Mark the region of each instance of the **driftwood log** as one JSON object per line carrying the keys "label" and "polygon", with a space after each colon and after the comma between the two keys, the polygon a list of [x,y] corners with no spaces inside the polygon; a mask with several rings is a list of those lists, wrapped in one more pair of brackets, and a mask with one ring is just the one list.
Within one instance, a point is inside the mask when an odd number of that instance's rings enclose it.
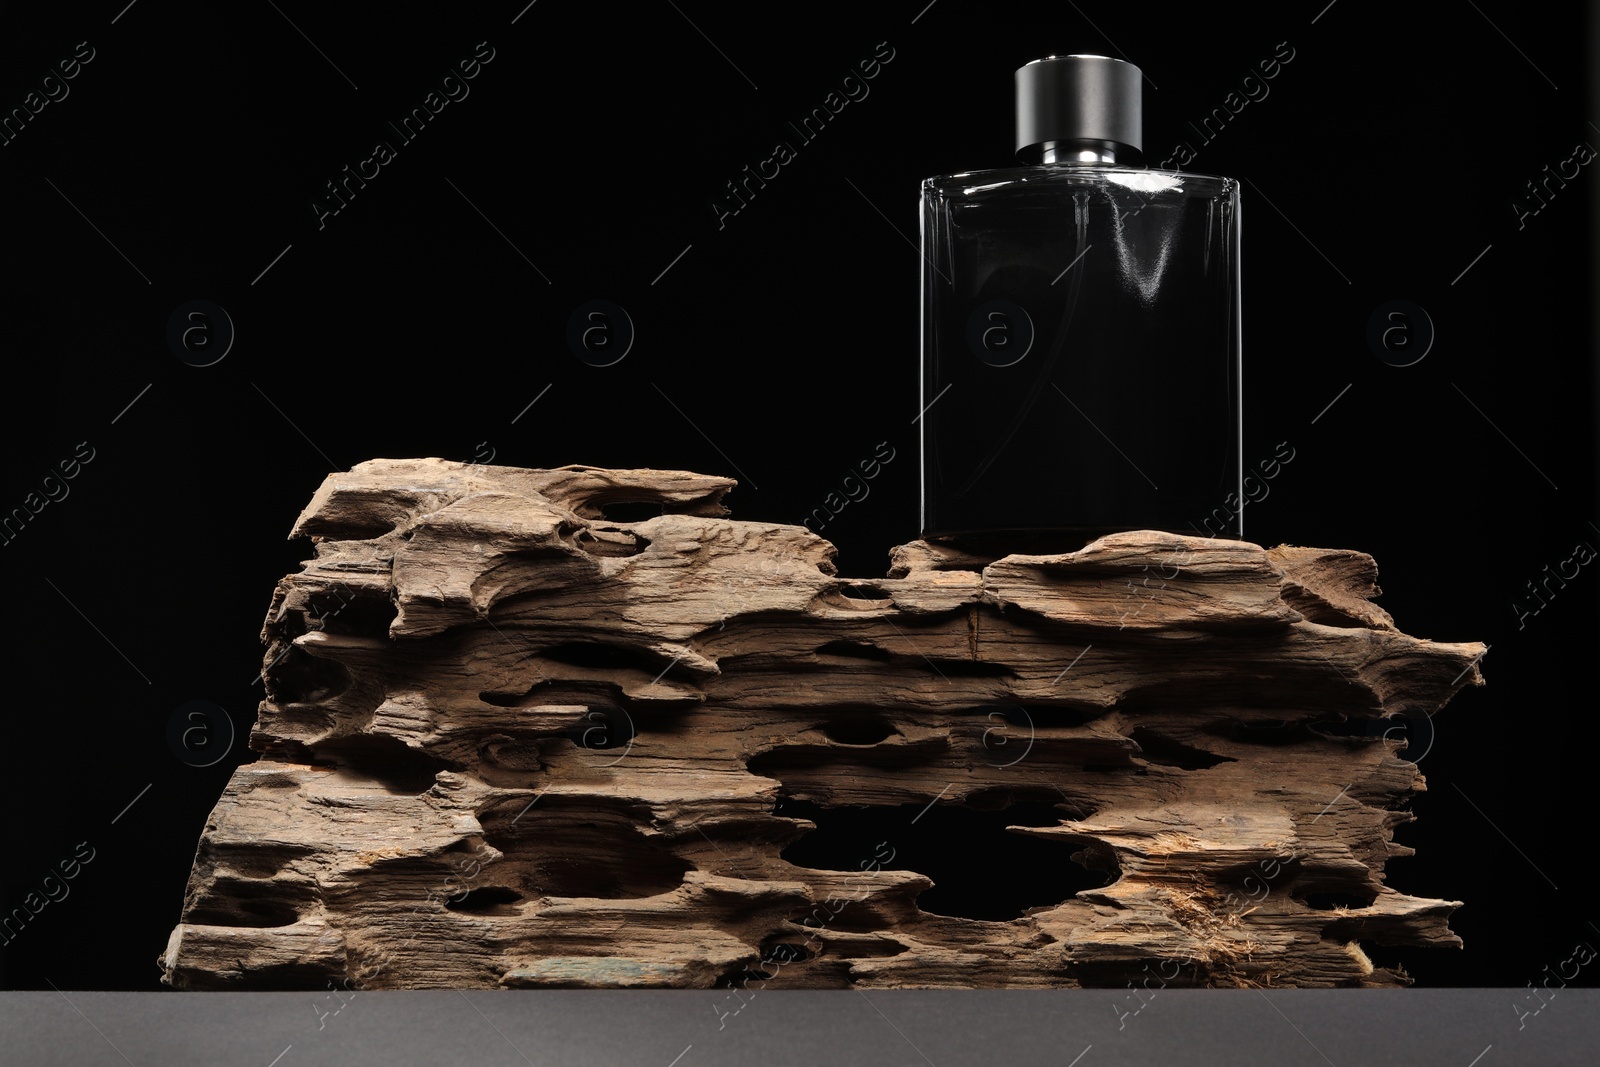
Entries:
{"label": "driftwood log", "polygon": [[[167,983],[184,988],[368,988],[585,986],[1062,987],[1108,984],[1392,986],[1404,972],[1373,965],[1360,943],[1460,947],[1447,922],[1459,902],[1411,897],[1384,884],[1410,795],[1425,788],[1391,716],[1428,717],[1478,674],[1482,645],[1410,638],[1374,605],[1376,566],[1366,554],[1139,532],[1107,536],[1072,554],[983,557],[920,541],[894,548],[887,578],[838,578],[831,543],[799,526],[729,520],[720,501],[734,480],[678,471],[508,468],[429,460],[375,460],[327,479],[292,530],[315,541],[315,557],[278,584],[264,628],[266,692],[250,742],[259,758],[237,769],[203,831],[180,919],[160,960]],[[642,502],[660,514],[623,522]]]}

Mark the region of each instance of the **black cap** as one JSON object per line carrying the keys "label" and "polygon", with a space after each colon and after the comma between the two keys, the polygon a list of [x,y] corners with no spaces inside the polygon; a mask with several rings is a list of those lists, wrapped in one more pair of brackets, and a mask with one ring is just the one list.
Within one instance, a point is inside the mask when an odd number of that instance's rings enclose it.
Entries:
{"label": "black cap", "polygon": [[1049,56],[1029,63],[1016,71],[1016,150],[1019,156],[1048,142],[1082,141],[1107,143],[1137,152],[1142,150],[1142,112],[1141,71],[1135,65],[1113,58],[1094,55]]}

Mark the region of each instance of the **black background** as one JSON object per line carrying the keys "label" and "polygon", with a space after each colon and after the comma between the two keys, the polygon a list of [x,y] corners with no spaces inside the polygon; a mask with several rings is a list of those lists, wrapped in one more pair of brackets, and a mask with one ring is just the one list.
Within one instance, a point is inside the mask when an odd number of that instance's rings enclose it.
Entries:
{"label": "black background", "polygon": [[[917,187],[926,175],[1009,164],[1013,68],[1048,53],[1103,52],[1142,65],[1150,159],[1184,138],[1200,149],[1190,169],[1248,179],[1243,190],[1247,463],[1290,441],[1297,456],[1245,519],[1250,541],[1364,549],[1380,561],[1385,606],[1409,634],[1489,643],[1485,687],[1461,693],[1418,749],[1430,786],[1397,836],[1419,855],[1391,863],[1388,882],[1404,892],[1466,901],[1453,922],[1466,950],[1371,950],[1428,985],[1523,985],[1599,934],[1587,892],[1599,562],[1518,622],[1524,586],[1586,542],[1597,548],[1592,175],[1588,167],[1520,225],[1512,201],[1581,142],[1600,144],[1586,80],[1594,39],[1583,8],[1493,3],[1412,7],[1345,0],[1274,6],[924,3],[787,5],[496,3],[441,16],[432,5],[110,3],[0,14],[0,109],[9,112],[84,40],[95,57],[1,152],[8,367],[0,512],[18,507],[83,440],[95,451],[69,488],[0,548],[7,604],[5,912],[85,840],[96,857],[0,954],[0,981],[12,988],[159,989],[156,960],[175,921],[199,831],[235,765],[259,698],[257,633],[275,581],[308,553],[285,534],[326,473],[373,457],[430,456],[511,464],[679,468],[735,476],[734,517],[799,524],[880,441],[897,452],[870,492],[827,525],[843,575],[881,576],[888,548],[917,536]],[[883,41],[895,51],[877,78],[722,229],[710,202]],[[602,369],[577,360],[564,341],[569,314],[596,297],[625,306],[638,332],[627,358]],[[174,708],[198,698],[228,709],[241,740],[210,769],[181,763],[165,737]],[[197,369],[167,347],[168,315],[193,298],[225,307],[238,333],[226,359]],[[1438,337],[1421,363],[1390,367],[1365,342],[1368,315],[1395,298],[1425,307]],[[495,50],[481,74],[408,145],[388,130],[483,40]],[[1209,145],[1184,127],[1217,106],[1282,41],[1295,56]],[[383,139],[398,156],[320,228],[310,202]]]}

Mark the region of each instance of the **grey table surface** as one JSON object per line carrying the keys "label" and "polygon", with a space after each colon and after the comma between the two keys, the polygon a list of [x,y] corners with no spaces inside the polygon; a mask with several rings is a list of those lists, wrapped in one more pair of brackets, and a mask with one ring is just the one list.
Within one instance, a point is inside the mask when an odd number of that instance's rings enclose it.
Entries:
{"label": "grey table surface", "polygon": [[595,991],[586,990],[309,993],[165,993],[17,991],[0,994],[0,1064],[214,1064],[285,1067],[327,1064],[643,1065],[649,1067],[870,1064],[1095,1067],[1112,1064],[1443,1064],[1461,1067],[1600,1065],[1600,990],[1523,988],[1452,990],[1083,990],[1019,991],[991,990],[769,991],[741,995],[731,990]]}

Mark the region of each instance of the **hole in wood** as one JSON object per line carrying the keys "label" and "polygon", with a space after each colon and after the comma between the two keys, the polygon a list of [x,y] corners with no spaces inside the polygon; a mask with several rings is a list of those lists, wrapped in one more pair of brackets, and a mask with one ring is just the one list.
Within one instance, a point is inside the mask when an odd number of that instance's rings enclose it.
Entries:
{"label": "hole in wood", "polygon": [[1371,717],[1339,715],[1320,719],[1307,724],[1308,729],[1322,736],[1352,738],[1367,738],[1381,735],[1384,729],[1389,723]]}
{"label": "hole in wood", "polygon": [[761,947],[760,961],[764,963],[790,964],[811,959],[814,954],[803,945],[779,940],[770,940]]}
{"label": "hole in wood", "polygon": [[1091,800],[1080,797],[1072,797],[1055,788],[1031,788],[991,787],[970,792],[963,800],[963,806],[981,812],[997,812],[1019,803],[1031,803],[1049,807],[1057,813],[1058,819],[1084,820],[1099,810],[1099,805]]}
{"label": "hole in wood", "polygon": [[543,649],[538,653],[542,658],[567,665],[600,670],[634,669],[647,673],[653,677],[670,662],[645,651],[620,645],[598,642],[566,642]]}
{"label": "hole in wood", "polygon": [[557,735],[566,738],[579,748],[592,751],[624,750],[631,746],[637,735],[632,717],[622,708],[615,705],[591,703],[581,722]]}
{"label": "hole in wood", "polygon": [[716,983],[716,988],[743,987],[750,982],[765,981],[775,976],[776,970],[770,972],[758,969],[748,969],[740,967],[732,969],[720,976]]}
{"label": "hole in wood", "polygon": [[966,659],[941,659],[933,661],[940,673],[947,677],[1015,677],[1016,672],[1005,664]]}
{"label": "hole in wood", "polygon": [[268,696],[277,704],[282,705],[328,701],[346,691],[351,683],[350,675],[342,665],[334,661],[310,654],[294,645],[279,659],[265,669]]}
{"label": "hole in wood", "polygon": [[390,735],[363,734],[318,743],[313,747],[317,762],[333,762],[350,771],[354,776],[374,780],[390,793],[416,795],[431,788],[439,771],[456,769],[452,764],[406,745]]}
{"label": "hole in wood", "polygon": [[825,643],[817,649],[817,655],[828,655],[882,662],[889,662],[895,658],[892,652],[872,643],[844,640],[836,640]]}
{"label": "hole in wood", "polygon": [[1398,743],[1395,757],[1417,763],[1431,751],[1435,735],[1431,719],[1426,712],[1412,708],[1405,708],[1389,716],[1339,716],[1316,720],[1308,724],[1308,729],[1321,736],[1367,742],[1382,740]]}
{"label": "hole in wood", "polygon": [[644,551],[651,543],[647,537],[620,530],[606,530],[598,527],[578,530],[571,540],[580,549],[593,556],[610,558],[634,556]]}
{"label": "hole in wood", "polygon": [[876,859],[884,870],[910,870],[930,877],[936,884],[918,896],[916,906],[928,913],[964,918],[999,921],[1019,918],[1030,908],[1059,904],[1083,890],[1104,887],[1111,879],[1076,860],[1073,850],[1082,847],[1081,840],[1052,841],[1005,831],[1008,825],[1056,826],[1063,816],[1050,802],[1021,801],[993,811],[978,811],[955,804],[828,807],[812,802],[783,797],[774,808],[774,814],[813,821],[818,826],[782,850],[781,857],[794,865],[818,869],[866,872]]}
{"label": "hole in wood", "polygon": [[1314,740],[1316,736],[1305,720],[1289,720],[1267,719],[1248,722],[1233,720],[1222,727],[1221,735],[1244,743],[1275,746],[1299,744]]}
{"label": "hole in wood", "polygon": [[471,890],[460,896],[447,899],[445,906],[450,910],[475,914],[498,915],[515,915],[518,911],[513,905],[524,899],[524,895],[512,889],[499,886],[487,886]]}
{"label": "hole in wood", "polygon": [[878,715],[866,715],[836,718],[826,722],[821,726],[822,731],[830,740],[847,745],[874,745],[892,736],[898,736],[898,732],[887,719]]}
{"label": "hole in wood", "polygon": [[664,511],[663,503],[658,500],[614,500],[610,501],[595,501],[604,517],[608,522],[626,523],[639,522],[662,515]]}
{"label": "hole in wood", "polygon": [[[828,954],[840,959],[882,958],[899,955],[907,952],[907,946],[888,937],[879,936],[870,938],[836,937],[828,939]],[[796,920],[789,920],[796,925],[803,926],[810,931],[814,928]],[[836,927],[835,932],[844,932]]]}
{"label": "hole in wood", "polygon": [[[1405,963],[1425,959],[1413,946],[1395,946],[1383,945],[1372,941],[1356,942],[1354,938],[1347,935],[1337,935],[1325,930],[1324,938],[1351,945],[1366,957],[1375,970],[1393,975],[1401,985],[1410,986],[1416,981],[1407,970]],[[1363,984],[1360,979],[1352,977],[1343,981],[1338,985],[1349,987],[1359,987]],[[1334,922],[1330,927],[1342,925]]]}
{"label": "hole in wood", "polygon": [[1305,905],[1316,910],[1359,909],[1370,907],[1376,899],[1376,891],[1329,890],[1301,894],[1297,892],[1291,895]]}
{"label": "hole in wood", "polygon": [[1053,727],[1082,725],[1106,716],[1111,709],[1103,706],[1070,705],[1066,704],[1009,703],[1005,704],[983,705],[953,709],[953,714],[972,717],[979,721],[980,729],[995,729],[997,733],[1009,730],[1012,736],[1027,737],[1031,727]]}
{"label": "hole in wood", "polygon": [[948,755],[952,748],[948,735],[934,735],[889,745],[879,744],[824,743],[816,740],[783,743],[749,758],[746,765],[751,773],[764,777],[775,777],[786,782],[799,777],[809,781],[828,780],[842,773],[873,774],[894,773],[900,769],[923,764]]}
{"label": "hole in wood", "polygon": [[293,924],[299,918],[295,897],[301,903],[310,903],[310,890],[289,889],[271,882],[252,883],[240,880],[224,879],[215,884],[207,898],[185,913],[184,922],[192,924],[255,928],[281,927]]}
{"label": "hole in wood", "polygon": [[618,899],[654,896],[679,888],[691,864],[649,838],[635,824],[644,815],[623,805],[607,809],[596,797],[563,798],[545,795],[532,804],[522,800],[480,814],[484,841],[504,854],[493,866],[495,880],[530,896]]}
{"label": "hole in wood", "polygon": [[1139,727],[1132,730],[1129,736],[1141,749],[1141,757],[1148,763],[1175,767],[1186,770],[1201,770],[1210,768],[1226,762],[1235,762],[1234,758],[1217,755],[1179,741],[1146,727]]}
{"label": "hole in wood", "polygon": [[816,603],[835,609],[848,611],[877,612],[892,608],[893,602],[889,595],[872,586],[841,584],[820,591],[816,597]]}
{"label": "hole in wood", "polygon": [[[254,789],[287,789],[298,790],[303,784],[297,776],[285,773],[276,773],[260,777],[255,779]],[[254,790],[241,790],[247,792]]]}
{"label": "hole in wood", "polygon": [[399,612],[396,604],[385,596],[343,588],[318,593],[308,598],[305,611],[294,628],[294,635],[309,631],[325,631],[330,633],[387,636],[388,628]]}

